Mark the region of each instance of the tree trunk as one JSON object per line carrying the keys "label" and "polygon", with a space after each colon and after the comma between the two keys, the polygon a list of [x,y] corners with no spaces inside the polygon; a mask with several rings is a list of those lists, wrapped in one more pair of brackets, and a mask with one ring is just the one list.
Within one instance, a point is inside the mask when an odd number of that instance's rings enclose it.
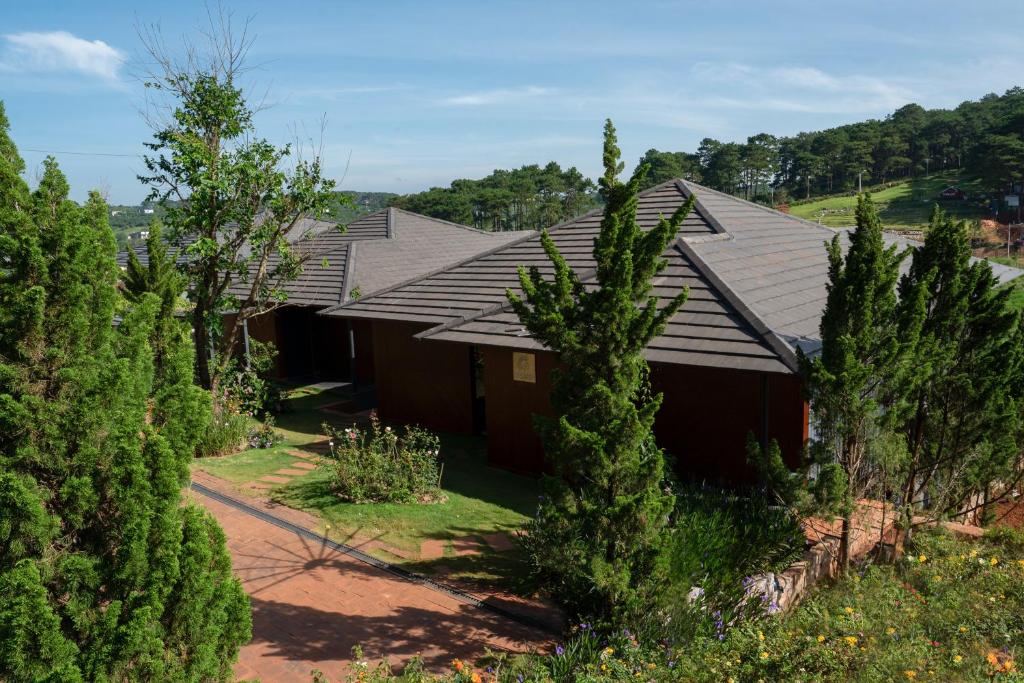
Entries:
{"label": "tree trunk", "polygon": [[205,307],[197,302],[192,315],[192,322],[196,351],[196,369],[198,381],[202,387],[208,390],[212,388],[210,365],[210,339],[205,317]]}
{"label": "tree trunk", "polygon": [[840,539],[839,554],[839,570],[841,575],[847,575],[850,564],[850,541],[852,522],[850,513],[843,516]]}

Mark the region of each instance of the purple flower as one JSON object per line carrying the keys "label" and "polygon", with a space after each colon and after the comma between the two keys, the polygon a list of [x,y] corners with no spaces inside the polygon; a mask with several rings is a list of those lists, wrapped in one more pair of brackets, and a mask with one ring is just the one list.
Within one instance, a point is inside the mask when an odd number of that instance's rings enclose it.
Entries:
{"label": "purple flower", "polygon": [[565,651],[563,646],[561,645],[557,645],[555,651],[557,656],[561,656],[563,655]]}
{"label": "purple flower", "polygon": [[580,630],[587,631],[590,627],[591,626],[587,623],[581,623],[580,626]]}

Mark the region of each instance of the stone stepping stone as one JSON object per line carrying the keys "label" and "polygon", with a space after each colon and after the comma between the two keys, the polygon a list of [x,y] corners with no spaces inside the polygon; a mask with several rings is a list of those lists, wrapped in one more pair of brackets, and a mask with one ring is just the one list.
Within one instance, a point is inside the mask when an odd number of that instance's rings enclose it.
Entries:
{"label": "stone stepping stone", "polygon": [[298,476],[302,476],[308,473],[308,470],[294,469],[287,468],[283,468],[275,471],[275,475],[281,475],[289,477]]}
{"label": "stone stepping stone", "polygon": [[420,548],[420,558],[424,560],[434,560],[444,557],[445,549],[447,541],[438,539],[429,539],[422,542]]}
{"label": "stone stepping stone", "polygon": [[514,549],[515,545],[514,541],[507,533],[501,532],[480,535],[484,540],[495,552],[506,552]]}
{"label": "stone stepping stone", "polygon": [[290,464],[289,467],[292,468],[310,471],[314,470],[318,467],[314,464],[306,461],[297,461]]}
{"label": "stone stepping stone", "polygon": [[309,460],[314,460],[318,458],[316,455],[297,450],[289,450],[285,452],[291,456]]}
{"label": "stone stepping stone", "polygon": [[287,477],[271,475],[266,475],[261,477],[259,481],[266,482],[274,484],[281,484],[288,483],[291,478]]}
{"label": "stone stepping stone", "polygon": [[268,490],[272,488],[272,485],[268,483],[258,481],[249,484],[249,488],[260,490]]}
{"label": "stone stepping stone", "polygon": [[484,545],[474,537],[464,537],[462,538],[454,539],[452,543],[455,555],[459,557],[479,554],[483,551]]}

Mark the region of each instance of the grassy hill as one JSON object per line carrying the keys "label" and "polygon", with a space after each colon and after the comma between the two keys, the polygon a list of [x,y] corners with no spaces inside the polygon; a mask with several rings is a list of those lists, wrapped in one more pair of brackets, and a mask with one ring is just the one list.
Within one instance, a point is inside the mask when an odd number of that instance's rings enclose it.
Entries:
{"label": "grassy hill", "polygon": [[[962,178],[955,172],[947,172],[896,183],[871,193],[885,227],[899,229],[920,229],[927,226],[932,207],[937,202],[952,215],[959,218],[972,219],[986,217],[985,203],[979,199],[984,191],[977,182]],[[790,209],[791,214],[832,227],[854,226],[855,218],[856,195],[852,194],[827,196],[807,203],[793,204]],[[937,201],[937,193],[951,185],[957,185],[968,194],[968,199],[961,201]]]}

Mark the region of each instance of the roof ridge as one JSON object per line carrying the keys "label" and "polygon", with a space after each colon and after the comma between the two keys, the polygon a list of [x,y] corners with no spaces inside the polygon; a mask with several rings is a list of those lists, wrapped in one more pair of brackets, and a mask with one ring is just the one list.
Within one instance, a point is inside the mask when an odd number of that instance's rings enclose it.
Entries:
{"label": "roof ridge", "polygon": [[692,196],[694,197],[694,208],[698,210],[703,218],[712,228],[715,233],[722,234],[731,234],[712,214],[702,203],[698,195],[687,187],[682,179],[675,179],[676,186],[687,200]]}
{"label": "roof ridge", "polygon": [[349,296],[350,288],[350,281],[354,263],[354,253],[358,242],[354,241],[349,244],[346,256],[346,260],[342,280],[339,297],[339,304],[344,303]]}
{"label": "roof ridge", "polygon": [[783,339],[758,315],[745,303],[742,299],[714,270],[685,239],[680,238],[675,241],[673,246],[692,262],[697,270],[717,289],[726,300],[768,345],[779,357],[782,362],[793,372],[797,372],[799,368],[797,357],[791,346]]}

